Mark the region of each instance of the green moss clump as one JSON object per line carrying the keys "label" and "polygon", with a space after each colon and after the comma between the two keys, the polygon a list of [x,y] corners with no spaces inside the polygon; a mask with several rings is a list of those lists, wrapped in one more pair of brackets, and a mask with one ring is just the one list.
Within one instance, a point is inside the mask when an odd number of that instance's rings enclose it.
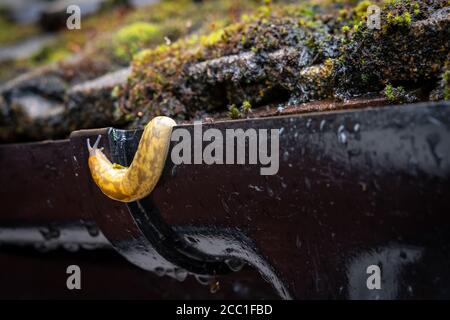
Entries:
{"label": "green moss clump", "polygon": [[250,101],[246,100],[243,103],[241,108],[243,113],[246,115],[251,112],[252,105],[251,105]]}
{"label": "green moss clump", "polygon": [[418,16],[420,13],[420,7],[418,3],[419,2],[415,2],[412,4],[412,8],[414,16]]}
{"label": "green moss clump", "polygon": [[[357,31],[351,33],[351,37],[341,48],[341,56],[338,61],[336,78],[340,80],[336,84],[335,97],[347,98],[355,94],[372,90],[382,90],[387,83],[402,83],[414,89],[426,79],[434,83],[442,73],[442,67],[449,49],[449,26],[450,20],[441,15],[433,17],[434,14],[449,5],[440,0],[432,1],[419,0],[415,1],[405,0],[394,0],[376,3],[381,7],[381,30],[369,29],[364,23],[360,25]],[[425,23],[415,23],[423,20]]]}
{"label": "green moss clump", "polygon": [[426,1],[396,0],[385,0],[382,4],[382,14],[385,14],[384,19],[387,23],[384,29],[389,29],[393,28],[398,27],[404,28],[409,26],[414,21],[430,13],[434,8],[438,7],[442,7],[446,5],[445,2],[440,0],[436,1],[430,1],[430,5]]}
{"label": "green moss clump", "polygon": [[122,90],[120,86],[114,86],[111,92],[111,96],[112,98],[116,98],[120,97],[121,91]]}
{"label": "green moss clump", "polygon": [[238,119],[242,117],[242,115],[240,111],[235,104],[234,104],[229,107],[229,112],[228,114],[231,119]]}
{"label": "green moss clump", "polygon": [[37,34],[38,29],[31,25],[20,26],[9,21],[5,15],[0,12],[0,45],[6,45],[23,40],[27,38]]}
{"label": "green moss clump", "polygon": [[385,88],[384,90],[384,94],[389,101],[395,101],[394,89],[392,85],[388,84]]}
{"label": "green moss clump", "polygon": [[387,15],[387,21],[389,26],[395,26],[406,27],[410,25],[411,23],[411,16],[409,12],[406,11],[399,15],[394,15],[393,13],[389,12]]}
{"label": "green moss clump", "polygon": [[[146,114],[147,118],[164,113],[182,120],[196,117],[197,112],[226,110],[229,105],[236,104],[242,116],[246,116],[245,108],[256,107],[285,99],[298,103],[330,96],[330,76],[332,69],[330,63],[322,65],[329,58],[335,58],[338,52],[337,45],[342,35],[341,24],[327,23],[319,16],[328,10],[311,4],[289,5],[264,5],[270,9],[256,9],[250,14],[243,14],[226,23],[219,23],[208,33],[191,35],[174,42],[146,50],[135,56],[132,62],[132,73],[128,82],[129,103]],[[301,74],[302,69],[309,64],[317,65]],[[300,87],[298,76],[307,78]],[[216,98],[223,95],[223,99]]]}
{"label": "green moss clump", "polygon": [[156,38],[161,38],[161,34],[159,29],[157,25],[151,23],[141,22],[135,22],[120,29],[114,39],[115,45],[114,53],[118,59],[123,60],[128,60],[142,49],[146,47],[150,42]]}
{"label": "green moss clump", "polygon": [[345,33],[350,31],[350,27],[348,25],[344,25],[341,29],[343,33],[344,32]]}
{"label": "green moss clump", "polygon": [[370,5],[374,4],[372,2],[367,0],[365,0],[358,2],[358,3],[353,10],[357,20],[358,20],[357,22],[361,21],[363,18],[367,16],[367,9]]}
{"label": "green moss clump", "polygon": [[[150,7],[133,10],[127,7],[86,18],[80,31],[61,31],[55,44],[43,49],[30,60],[36,65],[56,61],[71,53],[80,53],[83,62],[55,64],[55,71],[67,87],[131,64],[131,73],[126,83],[107,89],[106,103],[83,109],[101,115],[108,113],[107,124],[134,127],[146,124],[152,117],[163,114],[181,121],[206,117],[221,117],[227,114],[233,119],[243,118],[263,107],[298,105],[313,100],[349,98],[382,92],[391,103],[410,102],[417,98],[434,97],[438,100],[450,98],[450,73],[444,65],[449,49],[449,19],[445,17],[443,7],[448,5],[448,0],[310,0],[293,4],[292,0],[266,1],[258,0],[244,1],[208,0],[200,3],[190,0],[164,0]],[[367,9],[372,3],[381,7],[381,30],[369,29],[366,23]],[[77,96],[65,97],[65,92],[57,94],[57,100],[79,105]],[[99,93],[95,89],[85,95],[92,100],[97,99]],[[77,122],[84,124],[84,114],[79,113]],[[104,105],[113,106],[111,111],[105,111]],[[6,63],[4,69],[12,69]]]}
{"label": "green moss clump", "polygon": [[444,99],[446,100],[450,100],[450,70],[446,70],[443,74],[442,76],[442,80],[444,84]]}
{"label": "green moss clump", "polygon": [[43,47],[31,56],[28,62],[31,66],[37,66],[50,63],[59,61],[69,56],[71,53],[69,49],[63,46],[59,45],[49,45]]}
{"label": "green moss clump", "polygon": [[383,92],[385,96],[388,100],[389,102],[394,103],[398,103],[405,102],[406,100],[406,92],[404,88],[402,86],[394,87],[390,84],[387,84]]}

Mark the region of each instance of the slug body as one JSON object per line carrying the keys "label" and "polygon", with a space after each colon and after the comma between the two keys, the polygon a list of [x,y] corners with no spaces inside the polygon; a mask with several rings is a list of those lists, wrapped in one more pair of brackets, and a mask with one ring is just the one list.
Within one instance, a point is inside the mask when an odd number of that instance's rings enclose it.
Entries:
{"label": "slug body", "polygon": [[94,181],[104,194],[113,199],[124,202],[132,202],[143,198],[150,194],[156,185],[162,173],[170,144],[170,138],[172,131],[172,127],[176,125],[175,121],[167,117],[155,117],[146,125],[137,150],[131,165],[126,167],[111,163],[98,146],[100,135],[92,148],[88,139],[87,143],[89,151],[89,157],[88,162],[91,174]]}

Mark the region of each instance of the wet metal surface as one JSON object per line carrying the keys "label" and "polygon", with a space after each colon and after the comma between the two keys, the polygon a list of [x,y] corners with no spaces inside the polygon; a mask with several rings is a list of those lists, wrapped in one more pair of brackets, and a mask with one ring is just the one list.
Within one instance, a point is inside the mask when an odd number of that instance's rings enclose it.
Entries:
{"label": "wet metal surface", "polygon": [[[223,132],[227,129],[280,129],[280,167],[277,175],[261,176],[259,165],[174,165],[169,156],[161,179],[151,196],[141,201],[127,205],[107,199],[92,182],[87,167],[86,138],[102,134],[106,153],[115,161],[125,165],[131,162],[142,132],[107,129],[74,132],[69,140],[34,144],[8,145],[0,147],[0,175],[3,186],[0,195],[3,205],[0,212],[0,240],[10,243],[33,242],[39,229],[44,243],[59,238],[62,243],[75,241],[73,237],[67,240],[68,230],[88,230],[77,233],[82,239],[76,240],[112,247],[134,265],[161,275],[165,274],[180,280],[195,274],[199,282],[210,283],[214,276],[236,277],[250,264],[262,274],[258,281],[270,283],[280,298],[387,299],[410,298],[450,298],[450,200],[450,103],[436,103],[333,112],[204,124],[203,131],[213,126]],[[382,290],[368,290],[366,268],[371,265],[379,265],[382,273]],[[192,133],[194,127],[187,124],[186,129]]]}
{"label": "wet metal surface", "polygon": [[[427,105],[392,107],[345,112],[327,113],[261,120],[215,123],[214,127],[222,130],[229,128],[278,128],[282,130],[280,141],[280,170],[275,176],[260,176],[258,166],[244,165],[174,165],[169,162],[159,185],[151,197],[166,222],[183,232],[183,228],[202,226],[209,229],[206,236],[198,236],[222,254],[233,255],[233,248],[224,245],[223,228],[233,229],[253,240],[254,248],[274,270],[293,298],[450,298],[450,279],[447,271],[450,265],[450,215],[450,113],[448,105]],[[366,268],[372,264],[380,264],[384,276],[382,286],[383,290],[371,291],[366,287]],[[250,256],[246,262],[259,266]]]}
{"label": "wet metal surface", "polygon": [[[23,249],[0,247],[0,263],[1,267],[0,280],[0,299],[278,299],[270,284],[259,280],[258,274],[249,269],[243,269],[240,273],[218,278],[221,287],[217,292],[211,293],[209,286],[199,284],[194,277],[188,277],[183,281],[139,269],[128,262],[113,251],[102,250],[70,252],[63,250],[52,251],[44,253]],[[79,265],[82,271],[82,290],[67,290],[65,285],[67,277],[66,270],[67,266],[74,264]]]}
{"label": "wet metal surface", "polygon": [[[135,240],[141,237],[150,242],[150,247],[159,252],[162,256],[173,264],[172,266],[163,267],[166,272],[171,271],[175,271],[175,267],[197,274],[207,274],[214,275],[229,272],[228,268],[220,257],[212,256],[197,250],[171,229],[163,220],[156,206],[152,204],[150,199],[143,199],[143,200],[131,203],[127,206],[130,214],[127,217],[130,223],[135,225],[139,237],[129,239],[126,247],[130,248],[134,247],[138,249],[139,245]],[[140,140],[141,132],[114,130],[108,131],[110,144],[108,148],[111,158],[114,162],[129,166],[133,158],[135,150]],[[157,263],[162,258],[158,257]],[[161,268],[160,264],[157,268]]]}

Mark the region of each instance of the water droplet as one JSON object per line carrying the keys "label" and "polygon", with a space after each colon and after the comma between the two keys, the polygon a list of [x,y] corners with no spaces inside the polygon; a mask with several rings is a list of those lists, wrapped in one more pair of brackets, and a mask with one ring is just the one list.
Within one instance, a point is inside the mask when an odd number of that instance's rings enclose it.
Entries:
{"label": "water droplet", "polygon": [[217,281],[212,281],[210,285],[210,293],[213,294],[219,291],[220,287],[220,282],[216,280]]}
{"label": "water droplet", "polygon": [[53,208],[53,206],[54,208],[53,203],[51,199],[47,199],[46,202],[49,208]]}
{"label": "water droplet", "polygon": [[174,165],[172,168],[171,173],[172,176],[176,176],[177,166],[178,165]]}
{"label": "water droplet", "polygon": [[43,243],[35,243],[34,246],[34,248],[38,251],[42,253],[44,253],[48,252],[57,248],[58,246],[57,244]]}
{"label": "water droplet", "polygon": [[182,282],[187,278],[188,274],[187,270],[181,269],[176,268],[174,274],[175,272],[175,277],[178,281]]}
{"label": "water droplet", "polygon": [[261,192],[264,190],[258,186],[250,185],[248,185],[248,187],[255,190],[256,191]]}
{"label": "water droplet", "polygon": [[273,197],[274,195],[274,194],[273,190],[269,187],[267,187],[267,190],[269,197]]}
{"label": "water droplet", "polygon": [[426,138],[426,140],[429,146],[430,152],[438,168],[440,166],[442,158],[438,155],[437,151],[437,147],[441,139],[439,135],[439,134],[434,133],[429,135]]}
{"label": "water droplet", "polygon": [[157,276],[162,277],[166,274],[166,270],[164,268],[160,267],[156,267],[154,270],[154,272]]}
{"label": "water droplet", "polygon": [[268,274],[264,272],[263,272],[260,270],[258,270],[258,271],[261,276],[263,280],[269,283],[272,283],[272,277]]}
{"label": "water droplet", "polygon": [[323,131],[324,127],[326,123],[326,120],[321,120],[319,127],[320,131]]}
{"label": "water droplet", "polygon": [[85,226],[90,236],[95,237],[97,237],[100,233],[99,229],[98,228],[95,223],[96,222],[90,221],[83,221],[83,223]]}
{"label": "water droplet", "polygon": [[79,250],[80,246],[78,244],[74,243],[66,243],[61,246],[66,250],[70,252],[75,252]]}
{"label": "water droplet", "polygon": [[241,271],[245,264],[245,262],[239,259],[235,258],[232,258],[230,259],[225,260],[225,262],[230,269],[231,270],[235,272]]}
{"label": "water droplet", "polygon": [[211,276],[203,275],[196,275],[194,276],[198,283],[200,283],[202,285],[209,285],[211,282],[213,278]]}
{"label": "water droplet", "polygon": [[309,191],[311,188],[311,184],[310,180],[306,177],[304,179],[305,185]]}
{"label": "water droplet", "polygon": [[302,243],[298,235],[296,237],[296,246],[299,250],[301,248],[302,244]]}
{"label": "water droplet", "polygon": [[359,182],[359,186],[360,185],[363,192],[365,192],[367,189],[367,184],[364,182]]}
{"label": "water droplet", "polygon": [[86,244],[81,244],[81,248],[87,250],[94,250],[100,248],[101,248],[101,246],[97,244],[92,244],[84,243]]}
{"label": "water droplet", "polygon": [[429,116],[428,118],[429,122],[435,125],[441,126],[444,124],[441,121],[433,117]]}
{"label": "water droplet", "polygon": [[190,236],[186,236],[186,240],[191,243],[197,243],[198,241],[198,240]]}
{"label": "water droplet", "polygon": [[342,125],[341,125],[338,130],[338,132],[337,134],[339,143],[343,144],[347,144],[347,135],[345,131],[345,127]]}
{"label": "water droplet", "polygon": [[49,240],[58,238],[60,236],[60,232],[59,229],[53,226],[49,226],[39,230],[41,234],[44,238],[45,240]]}
{"label": "water droplet", "polygon": [[413,295],[414,291],[413,293],[413,289],[412,286],[408,286],[407,289],[409,294],[412,295]]}

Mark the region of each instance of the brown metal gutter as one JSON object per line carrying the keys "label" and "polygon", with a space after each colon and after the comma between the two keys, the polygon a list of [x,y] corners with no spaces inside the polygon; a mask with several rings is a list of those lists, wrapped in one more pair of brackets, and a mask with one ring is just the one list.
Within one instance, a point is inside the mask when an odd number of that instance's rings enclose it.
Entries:
{"label": "brown metal gutter", "polygon": [[[112,247],[134,264],[144,269],[157,272],[163,270],[173,277],[187,273],[213,276],[239,270],[243,262],[254,266],[274,287],[282,298],[444,298],[450,296],[450,279],[447,273],[450,263],[449,240],[450,216],[450,106],[448,102],[296,115],[205,124],[204,130],[212,126],[222,131],[235,128],[282,128],[280,140],[280,169],[276,176],[261,176],[257,165],[175,165],[169,160],[159,184],[150,197],[127,206],[106,198],[91,181],[87,167],[86,138],[100,134],[110,137],[105,150],[114,161],[126,165],[132,160],[141,132],[106,129],[76,132],[66,141],[0,146],[1,201],[4,205],[0,210],[0,240],[18,243],[29,236],[24,230],[40,230],[44,226],[41,243],[64,243],[65,230],[84,229],[75,243]],[[380,264],[386,277],[383,291],[370,291],[365,287],[366,267],[371,264]],[[15,239],[4,232],[16,228]]]}

